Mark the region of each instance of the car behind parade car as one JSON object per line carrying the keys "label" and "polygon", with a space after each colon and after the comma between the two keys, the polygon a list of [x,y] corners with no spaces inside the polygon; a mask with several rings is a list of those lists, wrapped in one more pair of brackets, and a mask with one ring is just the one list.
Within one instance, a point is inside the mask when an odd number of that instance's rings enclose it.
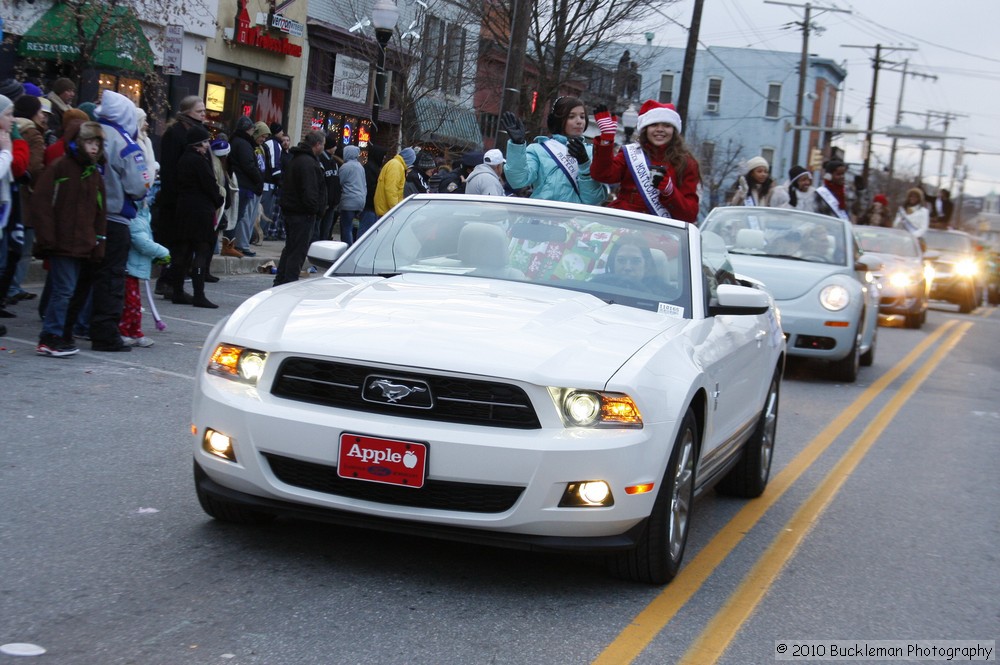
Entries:
{"label": "car behind parade car", "polygon": [[850,222],[839,218],[794,210],[760,207],[731,206],[715,208],[702,223],[703,231],[722,237],[729,251],[730,259],[737,273],[761,281],[774,297],[781,316],[782,329],[788,339],[788,355],[827,361],[831,377],[848,382],[855,382],[860,366],[872,365],[876,346],[879,302],[878,285],[872,273],[880,264],[862,257]]}
{"label": "car behind parade car", "polygon": [[950,230],[929,229],[924,236],[927,249],[935,253],[933,261],[934,277],[931,287],[930,298],[936,300],[943,300],[958,305],[960,313],[970,313],[979,303],[983,282],[982,267],[979,262],[976,250],[976,239],[967,233]]}
{"label": "car behind parade car", "polygon": [[612,575],[639,581],[664,584],[678,572],[685,549],[694,497],[711,487],[739,497],[757,497],[766,487],[772,458],[785,344],[772,298],[766,291],[733,275],[722,241],[686,223],[604,208],[511,198],[419,194],[403,201],[352,247],[329,241],[312,245],[310,259],[333,265],[324,275],[258,293],[212,330],[202,355],[193,409],[194,474],[198,498],[210,517],[237,523],[259,523],[286,516],[526,549],[605,555]]}
{"label": "car behind parade car", "polygon": [[920,244],[912,234],[906,230],[871,226],[859,226],[855,232],[866,257],[874,257],[882,266],[873,272],[881,285],[879,310],[882,314],[902,316],[907,328],[920,328],[925,321],[930,287],[933,280],[933,269],[925,259]]}

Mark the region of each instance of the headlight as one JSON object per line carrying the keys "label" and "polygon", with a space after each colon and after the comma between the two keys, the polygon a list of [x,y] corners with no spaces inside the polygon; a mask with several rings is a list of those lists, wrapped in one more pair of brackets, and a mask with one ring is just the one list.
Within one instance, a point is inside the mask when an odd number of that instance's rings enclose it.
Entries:
{"label": "headlight", "polygon": [[916,277],[911,272],[905,271],[897,271],[889,275],[889,283],[893,286],[901,289],[909,287],[916,283]]}
{"label": "headlight", "polygon": [[235,345],[219,344],[214,350],[207,367],[207,372],[214,375],[255,385],[262,374],[267,356],[266,352],[259,351]]}
{"label": "headlight", "polygon": [[970,277],[975,276],[978,272],[978,265],[971,259],[961,259],[955,266],[955,271],[959,276],[966,277]]}
{"label": "headlight", "polygon": [[933,266],[929,263],[925,263],[923,272],[925,281],[929,284],[932,283],[935,277],[935,270]]}
{"label": "headlight", "polygon": [[822,289],[819,298],[823,307],[831,311],[839,311],[845,308],[850,302],[850,295],[847,289],[839,285],[828,285]]}
{"label": "headlight", "polygon": [[572,427],[635,428],[642,428],[642,419],[637,407],[630,397],[621,393],[616,393],[558,388],[549,388],[549,392],[556,405],[565,424]]}

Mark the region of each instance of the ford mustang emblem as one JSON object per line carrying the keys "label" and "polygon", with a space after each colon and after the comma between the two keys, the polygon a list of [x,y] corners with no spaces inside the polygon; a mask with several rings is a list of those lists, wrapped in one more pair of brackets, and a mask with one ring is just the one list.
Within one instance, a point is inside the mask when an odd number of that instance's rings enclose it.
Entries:
{"label": "ford mustang emblem", "polygon": [[364,400],[418,408],[431,408],[432,405],[429,388],[424,382],[413,380],[400,379],[385,377],[368,377],[365,383]]}

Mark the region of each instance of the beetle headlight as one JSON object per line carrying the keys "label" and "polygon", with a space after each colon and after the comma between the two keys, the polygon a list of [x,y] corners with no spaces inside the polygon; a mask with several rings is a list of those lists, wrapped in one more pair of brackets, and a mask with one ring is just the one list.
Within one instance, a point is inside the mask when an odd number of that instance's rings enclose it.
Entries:
{"label": "beetle headlight", "polygon": [[627,395],[621,393],[555,388],[549,388],[549,392],[557,406],[565,425],[573,427],[642,428],[642,419],[638,409],[633,400]]}
{"label": "beetle headlight", "polygon": [[850,302],[850,295],[848,291],[845,287],[838,285],[828,285],[821,290],[819,297],[821,303],[823,307],[831,311],[839,311],[847,307]]}
{"label": "beetle headlight", "polygon": [[214,375],[255,385],[263,371],[268,353],[234,345],[219,344],[213,352],[207,367],[207,372]]}

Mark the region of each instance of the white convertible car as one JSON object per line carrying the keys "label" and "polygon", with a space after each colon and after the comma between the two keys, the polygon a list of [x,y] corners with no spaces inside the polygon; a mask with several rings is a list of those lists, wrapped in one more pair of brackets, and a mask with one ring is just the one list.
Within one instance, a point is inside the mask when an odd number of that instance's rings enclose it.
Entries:
{"label": "white convertible car", "polygon": [[418,195],[404,200],[353,246],[321,241],[310,248],[311,260],[331,266],[324,275],[258,293],[212,330],[204,350],[193,408],[194,477],[200,505],[214,519],[252,524],[288,516],[526,549],[605,554],[613,575],[664,584],[679,571],[695,496],[713,486],[732,495],[755,498],[767,484],[775,436],[785,343],[770,294],[734,276],[721,238],[672,220],[590,206],[496,197]]}

